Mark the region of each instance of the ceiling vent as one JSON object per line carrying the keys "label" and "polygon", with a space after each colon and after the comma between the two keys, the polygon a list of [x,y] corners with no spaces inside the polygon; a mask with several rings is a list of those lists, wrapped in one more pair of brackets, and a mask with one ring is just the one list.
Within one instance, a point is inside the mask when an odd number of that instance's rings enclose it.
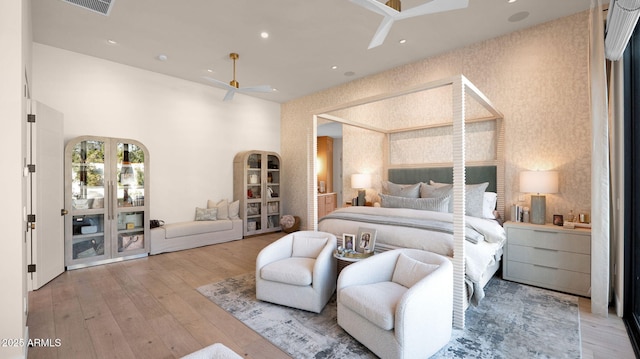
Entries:
{"label": "ceiling vent", "polygon": [[86,9],[95,12],[99,13],[103,15],[108,16],[115,0],[61,0],[63,1]]}

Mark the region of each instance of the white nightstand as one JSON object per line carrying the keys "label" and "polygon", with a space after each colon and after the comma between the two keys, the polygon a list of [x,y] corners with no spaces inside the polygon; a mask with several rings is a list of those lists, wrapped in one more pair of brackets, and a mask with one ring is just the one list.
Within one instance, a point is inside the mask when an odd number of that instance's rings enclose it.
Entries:
{"label": "white nightstand", "polygon": [[505,247],[503,261],[503,275],[504,279],[551,289],[589,297],[590,295],[591,280],[590,267],[591,231],[587,229],[568,229],[550,224],[540,225],[517,222],[506,222],[504,226],[507,234],[507,243]]}

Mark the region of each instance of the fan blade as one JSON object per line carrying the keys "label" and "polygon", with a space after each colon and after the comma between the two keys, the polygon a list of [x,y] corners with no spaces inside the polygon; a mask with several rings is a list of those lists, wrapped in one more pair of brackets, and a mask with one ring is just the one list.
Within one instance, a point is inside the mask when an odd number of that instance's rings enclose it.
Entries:
{"label": "fan blade", "polygon": [[450,11],[464,8],[468,7],[468,0],[433,0],[431,1],[414,7],[403,11],[398,15],[397,19],[403,19],[429,14]]}
{"label": "fan blade", "polygon": [[262,92],[266,93],[272,91],[272,87],[269,85],[259,85],[261,86],[243,87],[240,88],[236,91],[241,92]]}
{"label": "fan blade", "polygon": [[380,24],[369,45],[368,49],[371,49],[380,45],[383,43],[391,28],[394,22],[394,18],[387,16],[386,15]]}
{"label": "fan blade", "polygon": [[237,90],[235,87],[230,86],[228,86],[232,88],[228,90],[224,98],[223,97],[223,101],[227,102],[232,100],[234,96],[234,95]]}
{"label": "fan blade", "polygon": [[227,83],[226,83],[210,77],[204,76],[203,78],[211,82],[216,86],[223,89],[227,90],[231,90],[236,88],[232,86]]}
{"label": "fan blade", "polygon": [[383,16],[394,16],[400,13],[396,10],[378,1],[374,0],[349,0],[358,5],[376,13]]}

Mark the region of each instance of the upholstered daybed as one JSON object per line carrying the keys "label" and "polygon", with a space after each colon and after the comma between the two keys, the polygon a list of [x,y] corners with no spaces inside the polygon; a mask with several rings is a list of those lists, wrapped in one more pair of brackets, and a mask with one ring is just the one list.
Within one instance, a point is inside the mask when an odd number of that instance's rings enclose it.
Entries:
{"label": "upholstered daybed", "polygon": [[206,209],[196,208],[196,220],[181,222],[167,224],[156,228],[151,229],[151,234],[150,255],[194,248],[214,244],[226,242],[243,238],[243,230],[242,221],[238,216],[238,204],[236,201],[229,204],[227,200],[223,200],[217,203],[209,201]]}

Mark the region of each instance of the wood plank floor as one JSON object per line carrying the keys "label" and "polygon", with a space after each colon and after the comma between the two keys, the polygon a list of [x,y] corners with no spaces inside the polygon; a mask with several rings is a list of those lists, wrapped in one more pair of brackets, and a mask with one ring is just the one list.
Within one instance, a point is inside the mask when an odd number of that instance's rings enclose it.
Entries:
{"label": "wood plank floor", "polygon": [[[31,338],[61,339],[61,347],[34,347],[29,349],[29,358],[177,358],[216,342],[221,342],[246,358],[289,358],[286,354],[197,292],[196,287],[255,270],[255,258],[262,248],[284,234],[276,233],[237,241],[117,263],[65,272],[39,290],[29,293],[29,309],[28,324]],[[607,318],[594,317],[589,310],[591,301],[580,297],[581,330],[583,358],[635,358],[622,321],[614,313]]]}

